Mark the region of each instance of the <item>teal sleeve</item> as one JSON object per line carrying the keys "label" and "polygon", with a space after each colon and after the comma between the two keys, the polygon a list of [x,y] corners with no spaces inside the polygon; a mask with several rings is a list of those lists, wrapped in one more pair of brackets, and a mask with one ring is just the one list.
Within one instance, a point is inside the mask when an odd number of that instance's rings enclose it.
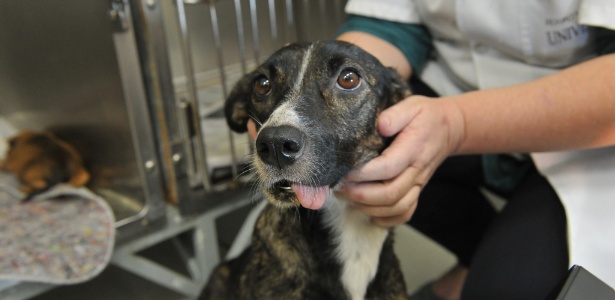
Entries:
{"label": "teal sleeve", "polygon": [[600,27],[595,27],[595,43],[596,50],[598,55],[603,55],[613,53],[615,53],[615,31]]}
{"label": "teal sleeve", "polygon": [[350,31],[358,31],[365,32],[385,40],[395,46],[401,51],[411,64],[412,68],[418,72],[422,70],[428,60],[433,48],[430,34],[424,26],[415,24],[408,24],[355,15],[349,15],[342,26],[338,31],[338,35]]}

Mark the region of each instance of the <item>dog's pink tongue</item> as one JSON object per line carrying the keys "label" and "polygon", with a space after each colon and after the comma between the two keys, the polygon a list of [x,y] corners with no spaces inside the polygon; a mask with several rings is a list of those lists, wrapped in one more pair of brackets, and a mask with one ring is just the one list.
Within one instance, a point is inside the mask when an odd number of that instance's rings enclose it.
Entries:
{"label": "dog's pink tongue", "polygon": [[296,195],[301,205],[306,208],[316,210],[321,208],[324,204],[328,194],[329,186],[316,187],[293,183],[291,187],[293,191]]}

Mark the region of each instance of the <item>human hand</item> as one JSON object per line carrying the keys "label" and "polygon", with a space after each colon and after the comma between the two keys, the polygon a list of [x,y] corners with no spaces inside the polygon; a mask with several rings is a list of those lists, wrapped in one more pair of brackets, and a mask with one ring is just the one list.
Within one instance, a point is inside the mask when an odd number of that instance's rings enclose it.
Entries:
{"label": "human hand", "polygon": [[397,135],[389,147],[380,155],[361,167],[352,171],[346,178],[338,194],[349,201],[353,206],[371,216],[373,222],[386,227],[398,225],[408,221],[415,211],[419,194],[436,169],[446,157],[455,152],[463,139],[464,129],[463,115],[454,101],[443,98],[433,99],[421,96],[412,96],[383,111],[378,119],[378,129],[380,134],[388,137]]}

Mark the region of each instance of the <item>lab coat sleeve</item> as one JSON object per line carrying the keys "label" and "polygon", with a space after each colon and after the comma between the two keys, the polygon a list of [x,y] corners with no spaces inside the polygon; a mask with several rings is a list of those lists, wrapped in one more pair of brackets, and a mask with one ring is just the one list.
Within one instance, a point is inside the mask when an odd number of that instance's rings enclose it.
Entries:
{"label": "lab coat sleeve", "polygon": [[592,26],[603,27],[613,30],[615,30],[615,1],[593,0],[585,0],[581,2],[579,10],[579,23]]}

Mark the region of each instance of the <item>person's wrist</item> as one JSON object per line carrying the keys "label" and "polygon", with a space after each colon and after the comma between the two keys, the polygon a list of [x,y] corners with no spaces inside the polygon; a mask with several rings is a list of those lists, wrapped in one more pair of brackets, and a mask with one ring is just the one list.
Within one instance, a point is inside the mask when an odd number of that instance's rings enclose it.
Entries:
{"label": "person's wrist", "polygon": [[465,117],[463,111],[460,107],[458,102],[454,99],[441,98],[436,100],[442,108],[444,114],[443,121],[448,131],[447,153],[450,155],[459,154],[465,137]]}

